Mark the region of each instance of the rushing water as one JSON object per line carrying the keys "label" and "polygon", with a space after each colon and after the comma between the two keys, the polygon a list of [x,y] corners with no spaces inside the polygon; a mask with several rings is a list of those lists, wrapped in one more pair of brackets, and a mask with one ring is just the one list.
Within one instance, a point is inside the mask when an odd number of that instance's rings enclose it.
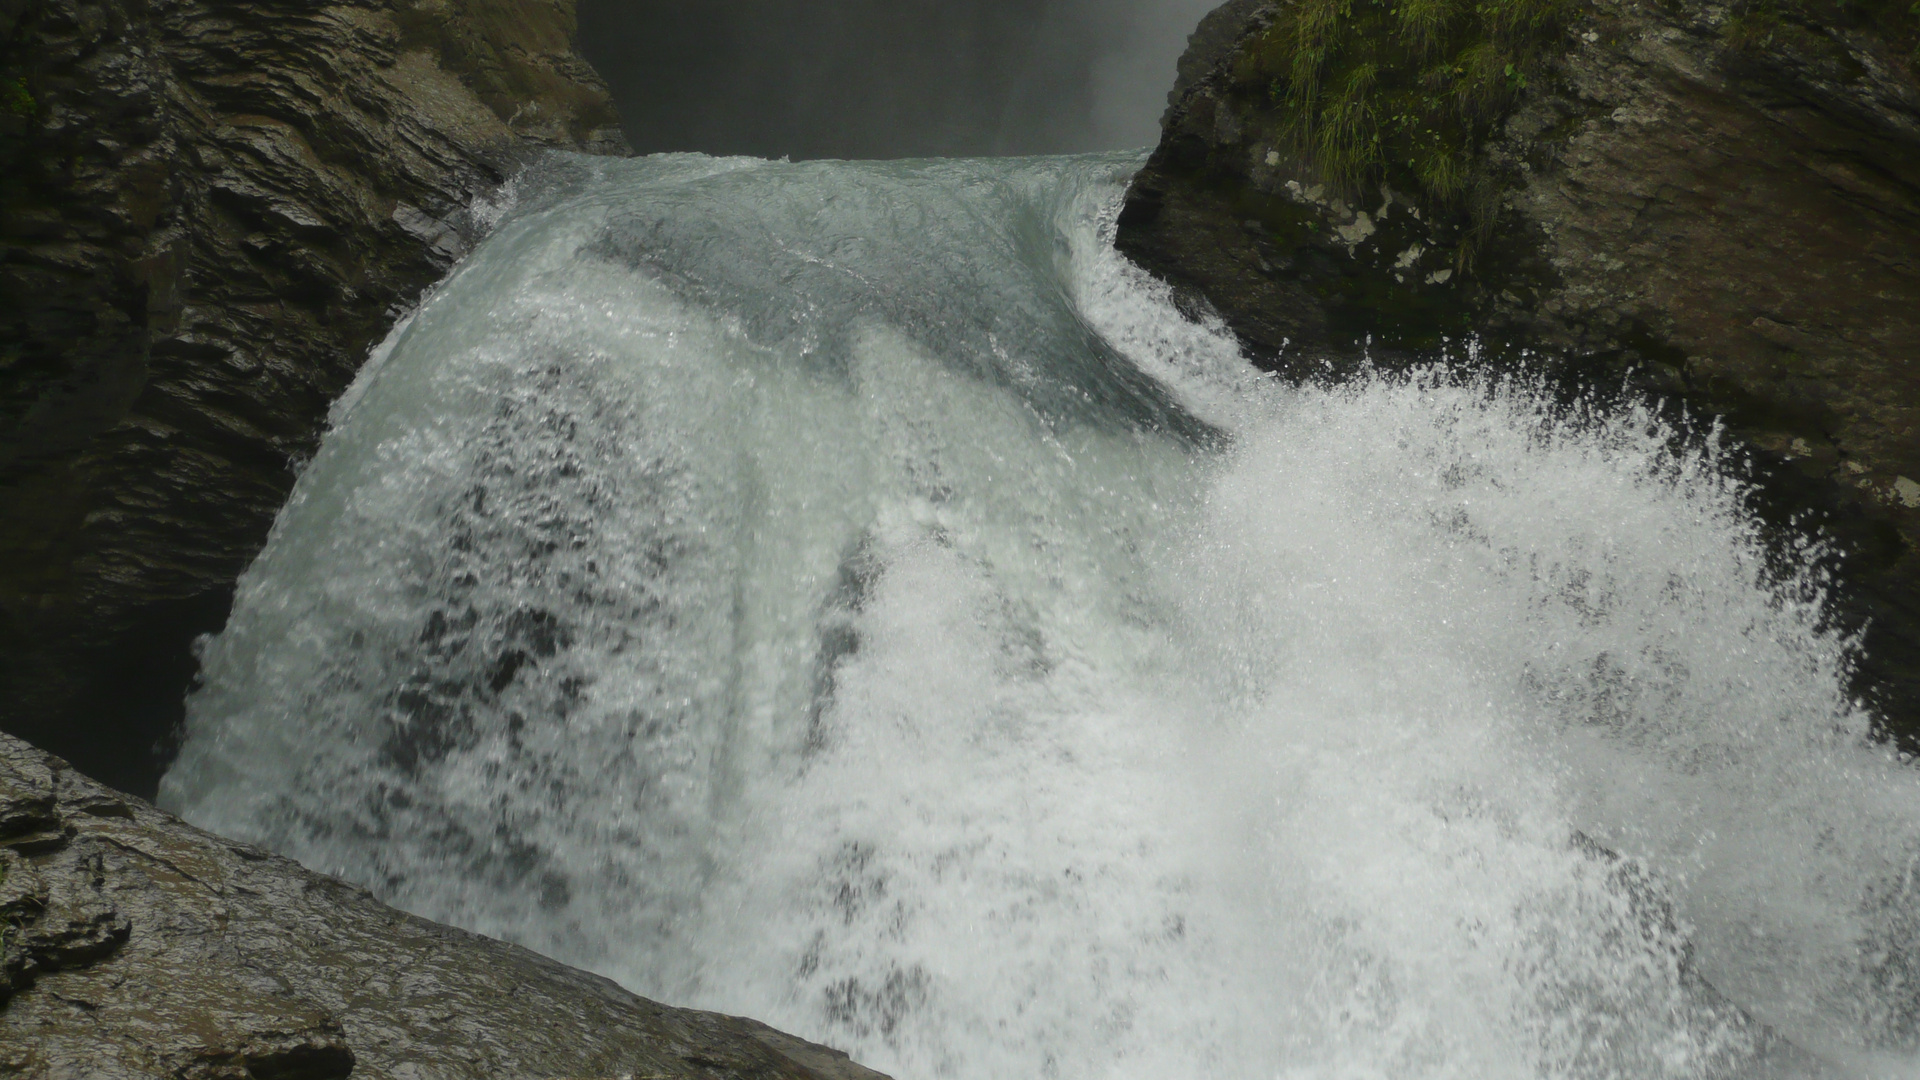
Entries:
{"label": "rushing water", "polygon": [[1920,777],[1866,741],[1869,719],[1843,692],[1851,645],[1822,627],[1819,581],[1776,571],[1718,451],[1633,410],[1556,409],[1537,390],[1422,374],[1295,389],[1253,374],[1220,330],[1189,321],[1109,247],[1110,218],[1135,157],[794,165],[690,156],[587,163],[522,203],[386,347],[346,399],[216,640],[162,801],[194,821],[364,883],[401,907],[527,944],[669,1001],[752,1015],[838,1047],[905,1080],[937,1078],[1911,1076],[1920,1046]]}

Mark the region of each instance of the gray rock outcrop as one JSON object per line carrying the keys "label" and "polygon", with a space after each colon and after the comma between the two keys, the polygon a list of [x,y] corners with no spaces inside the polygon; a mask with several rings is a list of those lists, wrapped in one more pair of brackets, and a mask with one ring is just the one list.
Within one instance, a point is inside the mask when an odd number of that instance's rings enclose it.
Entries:
{"label": "gray rock outcrop", "polygon": [[1725,421],[1758,463],[1764,510],[1780,522],[1809,513],[1848,553],[1835,617],[1867,632],[1858,688],[1893,732],[1920,748],[1920,79],[1920,10],[1821,6],[1628,0],[1570,3],[1538,77],[1521,83],[1510,110],[1475,149],[1477,169],[1496,183],[1477,257],[1462,263],[1463,215],[1375,177],[1357,185],[1328,179],[1299,148],[1283,85],[1254,57],[1294,0],[1233,0],[1210,15],[1191,41],[1154,155],[1134,183],[1121,217],[1117,245],[1192,303],[1218,311],[1268,367],[1305,377],[1327,356],[1353,363],[1370,337],[1375,361],[1426,356],[1446,338],[1482,337],[1488,363],[1507,364],[1526,348],[1575,383],[1614,389],[1622,381]]}
{"label": "gray rock outcrop", "polygon": [[190,638],[223,622],[233,581],[257,551],[302,462],[315,448],[327,409],[403,307],[441,275],[487,225],[471,209],[543,148],[625,152],[604,86],[572,49],[572,0],[322,0],[0,0],[0,728],[65,755],[113,785],[150,794],[159,764],[148,751],[169,730],[191,671]]}
{"label": "gray rock outcrop", "polygon": [[747,1080],[886,1080],[840,1053],[744,1019],[659,1005],[524,949],[388,909],[365,891],[257,848],[216,837],[83,777],[59,759],[0,734],[0,1075],[50,1080],[170,1077],[179,1080],[328,1080],[334,1078],[630,1077]]}

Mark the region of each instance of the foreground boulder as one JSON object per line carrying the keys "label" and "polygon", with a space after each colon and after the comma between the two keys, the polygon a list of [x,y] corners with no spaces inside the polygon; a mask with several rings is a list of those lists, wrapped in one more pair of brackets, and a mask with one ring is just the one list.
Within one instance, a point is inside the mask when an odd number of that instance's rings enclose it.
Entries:
{"label": "foreground boulder", "polygon": [[160,767],[151,747],[173,725],[192,667],[190,640],[224,622],[234,580],[258,550],[301,462],[315,449],[328,408],[396,317],[485,230],[489,195],[543,149],[625,152],[605,87],[572,49],[572,0],[341,0],[264,4],[233,0],[0,0],[0,728],[65,755],[114,786],[150,795]]}
{"label": "foreground boulder", "polygon": [[165,1076],[183,1080],[327,1080],[344,1077],[490,1078],[615,1076],[757,1080],[886,1080],[839,1053],[740,1018],[663,1006],[526,950],[386,908],[362,890],[257,848],[214,836],[81,776],[59,759],[0,734],[0,1075],[99,1079]]}
{"label": "foreground boulder", "polygon": [[[1638,388],[1724,420],[1755,460],[1763,510],[1779,522],[1810,515],[1847,554],[1838,618],[1867,635],[1858,688],[1892,732],[1920,747],[1920,87],[1920,9],[1908,5],[1524,0],[1501,4],[1233,0],[1209,15],[1190,43],[1153,158],[1135,180],[1120,219],[1118,246],[1196,306],[1218,312],[1267,367],[1301,377],[1354,362],[1370,344],[1374,360],[1414,359],[1477,335],[1487,364],[1553,369],[1576,385]],[[1416,21],[1437,9],[1452,12],[1441,26]]]}

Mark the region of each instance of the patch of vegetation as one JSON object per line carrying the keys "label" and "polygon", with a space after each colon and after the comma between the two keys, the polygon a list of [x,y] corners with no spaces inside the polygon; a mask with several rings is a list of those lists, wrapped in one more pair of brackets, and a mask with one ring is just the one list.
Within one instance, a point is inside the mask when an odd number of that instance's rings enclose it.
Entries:
{"label": "patch of vegetation", "polygon": [[[0,66],[0,207],[12,207],[26,199],[30,164],[34,156],[29,137],[33,119],[39,114],[40,104],[29,91],[24,80],[8,70],[8,66]],[[12,367],[12,356],[0,356],[0,373]]]}
{"label": "patch of vegetation", "polygon": [[35,115],[38,109],[38,104],[27,88],[24,82],[17,78],[0,78],[0,111],[13,116],[28,117]]}
{"label": "patch of vegetation", "polygon": [[1423,196],[1429,206],[1466,212],[1473,222],[1458,258],[1463,267],[1492,227],[1500,189],[1478,161],[1477,148],[1509,113],[1520,95],[1554,58],[1580,0],[1292,0],[1245,57],[1250,83],[1265,83],[1274,103],[1280,107],[1292,149],[1335,187],[1351,192],[1380,181]]}
{"label": "patch of vegetation", "polygon": [[1762,49],[1815,36],[1824,37],[1822,31],[1832,29],[1867,29],[1885,39],[1907,57],[1915,75],[1920,78],[1920,3],[1909,0],[1751,0],[1737,7],[1729,26],[1729,35],[1737,44]]}

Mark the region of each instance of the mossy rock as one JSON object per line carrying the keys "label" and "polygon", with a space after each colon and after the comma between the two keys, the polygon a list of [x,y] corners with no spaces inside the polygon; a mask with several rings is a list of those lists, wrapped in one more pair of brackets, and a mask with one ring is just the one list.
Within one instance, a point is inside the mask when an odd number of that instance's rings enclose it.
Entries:
{"label": "mossy rock", "polygon": [[1857,688],[1894,733],[1920,749],[1920,275],[1910,257],[1920,246],[1920,14],[1910,0],[1744,0],[1726,7],[1682,0],[1555,0],[1506,6],[1450,0],[1240,0],[1204,22],[1164,122],[1164,138],[1130,190],[1115,241],[1122,252],[1170,283],[1184,304],[1220,314],[1259,364],[1290,378],[1334,378],[1366,357],[1377,366],[1441,359],[1545,377],[1563,394],[1648,394],[1700,418],[1720,419],[1753,464],[1757,507],[1787,536],[1796,520],[1820,525],[1848,557],[1833,619],[1867,636]]}
{"label": "mossy rock", "polygon": [[1430,208],[1464,212],[1472,224],[1456,246],[1456,271],[1468,270],[1477,248],[1496,227],[1500,190],[1507,185],[1479,152],[1532,82],[1543,77],[1560,51],[1567,24],[1579,7],[1578,0],[1295,0],[1279,7],[1276,18],[1240,55],[1238,77],[1244,85],[1263,86],[1278,111],[1289,147],[1341,193],[1351,195],[1380,182],[1417,195]]}

